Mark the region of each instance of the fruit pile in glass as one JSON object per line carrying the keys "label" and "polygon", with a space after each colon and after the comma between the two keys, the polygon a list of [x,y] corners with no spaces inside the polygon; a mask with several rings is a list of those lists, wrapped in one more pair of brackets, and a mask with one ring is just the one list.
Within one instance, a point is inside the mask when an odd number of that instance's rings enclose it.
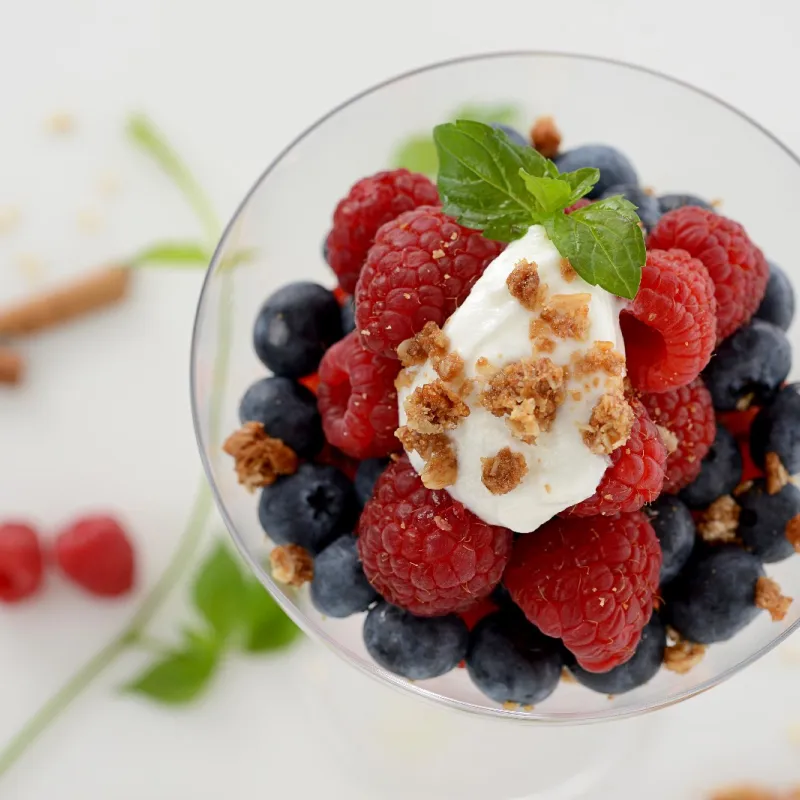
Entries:
{"label": "fruit pile in glass", "polygon": [[565,678],[605,694],[621,694],[647,683],[662,667],[683,674],[702,662],[707,646],[731,639],[761,613],[781,621],[792,601],[764,568],[800,550],[800,492],[790,477],[800,471],[800,385],[787,384],[792,350],[784,332],[794,317],[794,296],[787,277],[749,237],[744,227],[694,195],[657,195],[641,186],[634,165],[612,145],[588,145],[561,152],[552,120],[537,122],[529,140],[505,126],[462,120],[433,129],[439,164],[437,182],[400,168],[360,179],[338,203],[324,247],[334,289],[308,282],[288,283],[266,299],[254,323],[254,351],[271,373],[245,390],[238,412],[242,426],[224,443],[242,485],[260,492],[257,516],[275,546],[269,559],[275,580],[298,587],[309,584],[312,604],[327,618],[364,614],[363,644],[379,666],[408,679],[422,681],[464,666],[473,683],[493,702],[525,710],[547,698]]}

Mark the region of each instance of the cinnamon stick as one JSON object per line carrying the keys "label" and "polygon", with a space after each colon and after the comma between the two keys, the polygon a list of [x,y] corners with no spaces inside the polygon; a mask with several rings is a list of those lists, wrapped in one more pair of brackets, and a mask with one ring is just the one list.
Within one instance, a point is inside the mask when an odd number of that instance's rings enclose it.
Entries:
{"label": "cinnamon stick", "polygon": [[0,336],[17,336],[34,333],[69,321],[118,302],[126,296],[130,279],[130,269],[120,266],[112,266],[80,278],[0,311]]}
{"label": "cinnamon stick", "polygon": [[24,363],[19,354],[9,348],[4,347],[0,347],[0,384],[9,385],[16,385],[21,381],[24,370]]}

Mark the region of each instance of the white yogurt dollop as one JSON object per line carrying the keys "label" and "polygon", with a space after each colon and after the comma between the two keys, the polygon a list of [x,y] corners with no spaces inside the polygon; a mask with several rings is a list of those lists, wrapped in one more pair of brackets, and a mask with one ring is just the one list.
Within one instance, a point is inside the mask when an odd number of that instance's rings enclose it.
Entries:
{"label": "white yogurt dollop", "polygon": [[[478,403],[476,391],[466,400],[471,412],[448,435],[458,458],[457,480],[445,490],[487,523],[501,525],[519,533],[533,531],[559,512],[593,495],[610,461],[608,457],[591,452],[583,440],[580,426],[586,426],[596,403],[606,391],[605,381],[571,377],[567,387],[567,395],[549,431],[540,433],[535,444],[527,444],[512,435],[503,417],[495,417]],[[452,350],[463,358],[465,378],[477,377],[476,361],[483,356],[494,368],[535,356],[529,335],[530,321],[539,316],[538,311],[529,311],[510,293],[505,281],[520,259],[536,263],[541,283],[547,285],[549,295],[590,293],[588,334],[584,340],[554,338],[555,350],[545,355],[558,365],[567,367],[573,354],[589,350],[595,342],[611,342],[618,353],[625,354],[619,319],[622,302],[604,289],[589,285],[577,275],[569,282],[562,274],[561,257],[542,226],[535,225],[521,238],[513,242],[488,267],[467,298],[443,326]],[[525,457],[529,471],[513,490],[503,495],[492,494],[483,484],[481,459],[494,456],[506,446]],[[400,425],[406,425],[405,400],[416,388],[438,378],[429,360],[420,367],[411,384],[398,387]],[[420,473],[425,463],[416,452],[409,454],[411,462]]]}

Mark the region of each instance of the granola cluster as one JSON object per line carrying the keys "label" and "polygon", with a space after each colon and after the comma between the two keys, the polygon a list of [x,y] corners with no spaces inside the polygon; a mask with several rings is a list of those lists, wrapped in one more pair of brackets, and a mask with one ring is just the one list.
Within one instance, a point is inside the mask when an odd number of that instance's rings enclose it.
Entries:
{"label": "granola cluster", "polygon": [[740,514],[741,509],[732,496],[726,495],[714,501],[705,512],[702,520],[697,527],[698,533],[703,540],[710,543],[730,543],[736,541]]}
{"label": "granola cluster", "polygon": [[498,495],[506,494],[516,488],[528,472],[527,464],[523,455],[512,451],[509,447],[505,447],[494,456],[481,459],[482,467],[482,482],[491,493]]}
{"label": "granola cluster", "polygon": [[443,489],[455,483],[457,478],[458,470],[458,462],[452,444],[444,433],[424,434],[415,431],[406,426],[402,426],[397,430],[396,435],[407,452],[417,452],[426,463],[420,476],[423,483],[428,489]]}
{"label": "granola cluster", "polygon": [[246,422],[241,428],[229,436],[223,445],[223,451],[234,458],[236,471],[239,482],[250,492],[262,487],[273,484],[280,475],[292,475],[298,468],[298,458],[296,453],[279,439],[268,436],[261,422]]}
{"label": "granola cluster", "polygon": [[608,455],[625,444],[630,436],[635,416],[631,407],[621,392],[605,393],[594,406],[588,425],[582,429],[582,437],[584,442],[592,453]]}
{"label": "granola cluster", "polygon": [[537,264],[521,258],[509,275],[506,282],[510,294],[517,299],[524,308],[533,311],[543,299],[545,287],[541,285]]}
{"label": "granola cluster", "polygon": [[469,408],[455,391],[446,385],[440,378],[416,388],[413,393],[406,398],[404,405],[407,416],[407,425],[414,431],[425,434],[434,434],[455,429],[461,421],[469,415]]}
{"label": "granola cluster", "polygon": [[591,298],[590,293],[575,293],[573,294],[559,294],[551,295],[546,301],[541,313],[541,319],[547,323],[558,338],[584,340],[589,331],[589,310]]}

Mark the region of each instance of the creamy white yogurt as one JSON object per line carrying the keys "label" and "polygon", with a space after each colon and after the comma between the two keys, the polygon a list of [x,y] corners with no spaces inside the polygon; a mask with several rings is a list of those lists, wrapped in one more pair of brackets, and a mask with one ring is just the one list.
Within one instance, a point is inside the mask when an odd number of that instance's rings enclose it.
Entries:
{"label": "creamy white yogurt", "polygon": [[[482,520],[521,532],[531,532],[564,509],[593,495],[610,461],[608,457],[591,452],[583,441],[580,427],[588,424],[594,406],[606,390],[605,379],[569,378],[566,399],[559,408],[550,430],[539,434],[535,444],[527,444],[512,435],[503,417],[495,417],[477,402],[477,391],[464,399],[471,411],[448,436],[459,459],[457,481],[446,490]],[[531,320],[539,316],[538,311],[528,311],[509,291],[505,280],[522,258],[537,265],[541,283],[548,285],[548,295],[589,293],[589,331],[584,341],[557,338],[554,352],[544,354],[559,366],[569,366],[572,354],[589,350],[596,341],[611,342],[618,353],[625,354],[619,322],[622,301],[602,288],[591,286],[576,275],[570,282],[562,275],[561,257],[542,226],[536,224],[489,265],[465,301],[448,320],[443,329],[449,338],[450,348],[464,359],[464,377],[476,377],[476,361],[483,356],[496,368],[534,355],[528,331]],[[524,455],[529,470],[518,486],[506,494],[494,495],[483,485],[481,458],[494,456],[505,446]],[[411,384],[398,387],[400,425],[406,424],[404,400],[418,387],[438,379],[430,361],[420,366]],[[425,461],[415,452],[409,458],[419,473]],[[581,392],[578,400],[570,392],[574,390]]]}

